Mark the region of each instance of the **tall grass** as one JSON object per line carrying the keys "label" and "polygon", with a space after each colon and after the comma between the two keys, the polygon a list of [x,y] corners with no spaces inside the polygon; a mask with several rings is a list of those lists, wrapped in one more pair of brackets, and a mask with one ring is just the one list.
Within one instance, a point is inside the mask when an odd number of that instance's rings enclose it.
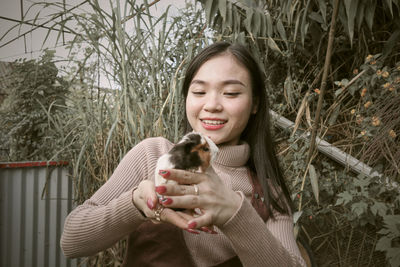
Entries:
{"label": "tall grass", "polygon": [[63,116],[50,117],[49,121],[60,134],[60,150],[57,155],[65,155],[72,160],[73,176],[76,182],[76,198],[79,203],[85,200],[102,184],[106,181],[119,161],[129,149],[145,138],[153,136],[163,136],[173,141],[177,140],[181,134],[181,125],[183,110],[183,102],[180,95],[182,75],[185,65],[197,49],[203,46],[206,41],[201,34],[203,19],[200,12],[195,6],[188,4],[186,11],[174,17],[169,14],[169,8],[158,17],[152,16],[149,4],[139,5],[134,1],[126,1],[123,6],[118,2],[110,2],[108,8],[101,7],[99,1],[90,1],[85,5],[86,13],[78,13],[74,11],[64,14],[64,21],[57,23],[69,29],[72,22],[77,24],[73,38],[69,45],[69,72],[70,94]]}
{"label": "tall grass", "polygon": [[[151,5],[147,3],[140,5],[132,0],[121,2],[110,1],[106,7],[95,0],[82,5],[85,11],[69,8],[65,12],[62,3],[45,4],[46,8],[59,9],[52,17],[64,18],[53,25],[73,31],[73,39],[69,44],[68,70],[66,76],[68,80],[70,93],[62,114],[55,116],[49,114],[49,122],[60,137],[58,142],[60,148],[54,157],[61,157],[69,159],[73,168],[72,175],[75,187],[75,197],[78,204],[90,197],[111,175],[121,158],[136,144],[147,137],[156,136],[163,136],[173,141],[177,141],[182,132],[183,103],[180,92],[182,80],[182,72],[193,54],[207,42],[202,33],[204,21],[200,8],[188,3],[185,10],[174,17],[170,15],[169,8],[159,16],[152,16]],[[120,263],[122,259],[121,242],[114,247],[88,260],[90,265],[108,266]]]}

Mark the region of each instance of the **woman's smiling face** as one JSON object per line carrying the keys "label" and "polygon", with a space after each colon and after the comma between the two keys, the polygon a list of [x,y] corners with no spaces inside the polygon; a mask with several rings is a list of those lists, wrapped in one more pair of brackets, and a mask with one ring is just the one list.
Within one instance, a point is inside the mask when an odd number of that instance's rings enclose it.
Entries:
{"label": "woman's smiling face", "polygon": [[223,144],[234,145],[238,144],[241,134],[244,130],[251,114],[256,112],[256,107],[253,102],[251,83],[250,76],[247,69],[236,60],[234,56],[228,53],[224,53],[206,61],[197,71],[190,84],[186,101],[186,110],[187,118],[194,131],[203,133],[208,136],[217,144]]}

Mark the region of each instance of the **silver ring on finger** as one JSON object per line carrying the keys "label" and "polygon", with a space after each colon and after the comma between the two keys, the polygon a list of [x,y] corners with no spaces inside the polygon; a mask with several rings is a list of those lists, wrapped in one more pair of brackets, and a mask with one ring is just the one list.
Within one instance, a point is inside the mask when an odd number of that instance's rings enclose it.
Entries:
{"label": "silver ring on finger", "polygon": [[194,183],[193,188],[194,186],[195,195],[199,195],[199,189],[196,183],[195,185]]}
{"label": "silver ring on finger", "polygon": [[164,209],[164,206],[160,205],[154,212],[155,215],[155,219],[160,222],[161,220],[161,214]]}

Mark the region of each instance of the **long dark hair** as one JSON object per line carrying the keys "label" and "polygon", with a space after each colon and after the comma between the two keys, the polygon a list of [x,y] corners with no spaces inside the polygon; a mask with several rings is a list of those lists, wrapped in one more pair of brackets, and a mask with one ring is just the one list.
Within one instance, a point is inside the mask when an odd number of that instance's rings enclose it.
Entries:
{"label": "long dark hair", "polygon": [[[207,47],[194,57],[188,66],[185,76],[182,89],[182,93],[185,99],[186,99],[191,81],[201,66],[210,59],[224,53],[228,53],[232,55],[248,70],[251,80],[253,103],[257,103],[257,112],[251,115],[246,127],[241,136],[241,140],[246,141],[250,147],[250,157],[247,164],[251,171],[256,174],[258,180],[263,188],[264,200],[268,209],[268,215],[273,218],[271,207],[281,213],[287,214],[291,212],[292,207],[292,203],[288,189],[285,183],[283,175],[277,158],[270,126],[269,104],[263,75],[257,63],[252,56],[244,46],[237,44],[232,44],[225,42],[217,42]],[[185,115],[185,126],[187,131],[192,129]]]}

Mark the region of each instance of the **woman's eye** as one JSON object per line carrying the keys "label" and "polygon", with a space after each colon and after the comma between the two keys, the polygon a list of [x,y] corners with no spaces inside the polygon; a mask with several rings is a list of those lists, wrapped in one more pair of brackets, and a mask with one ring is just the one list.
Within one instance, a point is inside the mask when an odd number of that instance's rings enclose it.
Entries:
{"label": "woman's eye", "polygon": [[204,95],[205,93],[206,92],[198,91],[193,91],[192,94],[197,95]]}
{"label": "woman's eye", "polygon": [[231,97],[240,95],[240,93],[238,92],[231,92],[233,93],[228,92],[227,93],[223,93],[227,96],[231,96]]}

